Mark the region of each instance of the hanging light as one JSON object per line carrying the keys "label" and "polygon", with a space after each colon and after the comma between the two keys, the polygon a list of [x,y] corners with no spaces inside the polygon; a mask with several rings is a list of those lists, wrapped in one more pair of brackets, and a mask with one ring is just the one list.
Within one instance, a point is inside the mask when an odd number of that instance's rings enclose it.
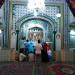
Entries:
{"label": "hanging light", "polygon": [[75,31],[73,30],[71,30],[70,33],[70,35],[75,35]]}
{"label": "hanging light", "polygon": [[60,18],[58,17],[61,17],[61,13],[57,13],[56,16],[56,17]]}
{"label": "hanging light", "polygon": [[44,4],[45,0],[28,0],[28,3],[27,8],[29,11],[34,13],[34,16],[37,16],[38,12],[42,12],[45,8],[45,2]]}

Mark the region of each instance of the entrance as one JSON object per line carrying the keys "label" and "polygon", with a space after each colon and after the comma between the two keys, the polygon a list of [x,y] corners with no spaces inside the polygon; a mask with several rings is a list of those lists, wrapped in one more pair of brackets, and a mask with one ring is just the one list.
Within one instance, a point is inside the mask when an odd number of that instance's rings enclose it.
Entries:
{"label": "entrance", "polygon": [[16,33],[17,37],[16,44],[16,49],[17,51],[21,49],[24,49],[24,42],[27,40],[31,40],[31,38],[36,45],[36,41],[39,40],[40,40],[42,44],[42,42],[47,42],[48,46],[49,44],[52,51],[53,51],[54,46],[53,48],[54,42],[54,35],[53,30],[54,32],[55,25],[57,25],[55,21],[55,20],[50,17],[46,15],[42,16],[44,15],[39,15],[36,17],[32,15],[28,16],[27,17],[25,16],[24,16],[20,19],[17,21],[16,26]]}
{"label": "entrance", "polygon": [[31,19],[27,20],[28,21],[24,22],[25,23],[20,26],[19,36],[21,38],[19,40],[21,41],[19,42],[20,44],[20,48],[23,48],[24,46],[25,39],[26,41],[28,38],[28,40],[32,39],[34,41],[40,40],[42,42],[46,41],[47,42],[52,44],[53,40],[53,32],[52,25],[48,22],[44,20],[38,19],[32,19],[30,20]]}

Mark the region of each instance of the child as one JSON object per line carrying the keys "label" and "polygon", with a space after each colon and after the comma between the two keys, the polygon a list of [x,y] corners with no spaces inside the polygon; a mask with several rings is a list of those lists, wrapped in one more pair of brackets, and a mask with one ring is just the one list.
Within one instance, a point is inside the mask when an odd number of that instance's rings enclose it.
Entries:
{"label": "child", "polygon": [[47,51],[48,57],[49,62],[52,58],[52,53],[51,49],[48,49]]}

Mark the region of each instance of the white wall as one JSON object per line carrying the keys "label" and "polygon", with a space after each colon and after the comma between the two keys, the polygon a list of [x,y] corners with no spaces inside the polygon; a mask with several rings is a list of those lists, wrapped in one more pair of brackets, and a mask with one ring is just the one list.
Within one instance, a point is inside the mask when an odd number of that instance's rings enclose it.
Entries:
{"label": "white wall", "polygon": [[11,36],[11,48],[16,48],[16,34],[14,32]]}
{"label": "white wall", "polygon": [[2,47],[2,33],[0,33],[0,50]]}

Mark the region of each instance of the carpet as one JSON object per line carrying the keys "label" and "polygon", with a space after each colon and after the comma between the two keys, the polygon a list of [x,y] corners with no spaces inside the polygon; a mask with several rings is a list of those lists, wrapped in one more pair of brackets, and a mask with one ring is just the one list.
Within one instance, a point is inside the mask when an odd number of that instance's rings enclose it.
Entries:
{"label": "carpet", "polygon": [[43,63],[35,63],[21,62],[8,62],[10,63],[6,62],[8,63],[0,63],[0,75],[75,75],[75,71],[74,73],[75,69],[75,65],[65,64],[57,64]]}
{"label": "carpet", "polygon": [[15,63],[17,62],[12,62],[14,63],[10,63],[0,64],[0,75],[31,75],[32,73],[33,64],[21,62]]}
{"label": "carpet", "polygon": [[56,75],[75,75],[75,65],[65,64],[53,64],[53,65],[48,67],[48,75],[50,75],[50,73],[52,73]]}

